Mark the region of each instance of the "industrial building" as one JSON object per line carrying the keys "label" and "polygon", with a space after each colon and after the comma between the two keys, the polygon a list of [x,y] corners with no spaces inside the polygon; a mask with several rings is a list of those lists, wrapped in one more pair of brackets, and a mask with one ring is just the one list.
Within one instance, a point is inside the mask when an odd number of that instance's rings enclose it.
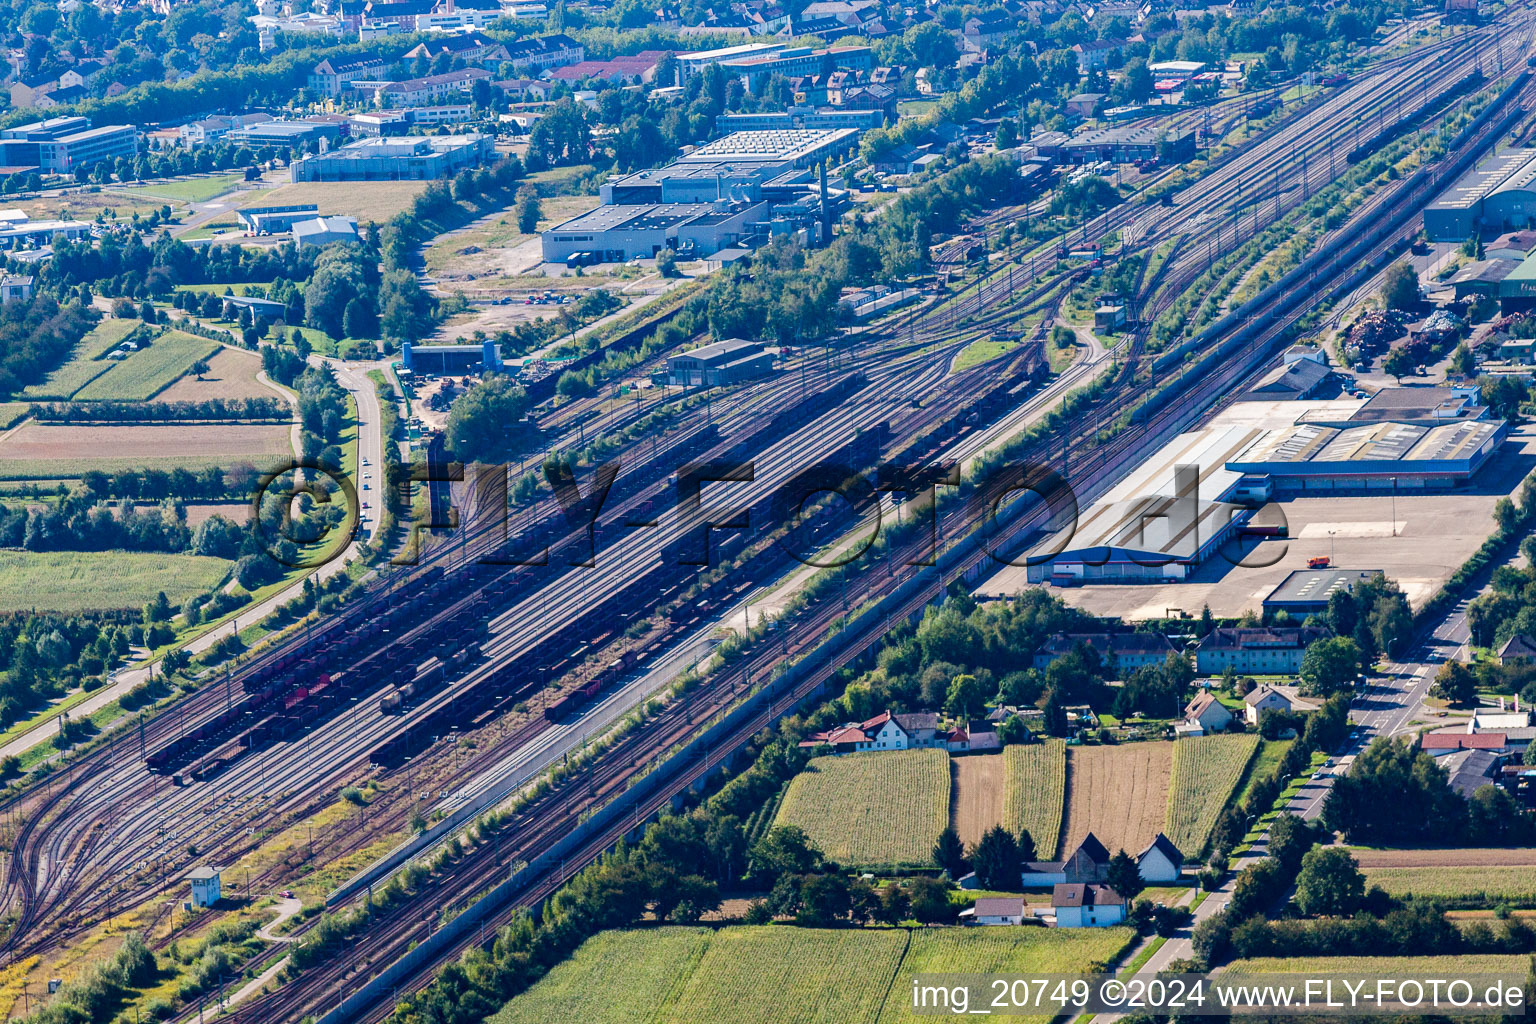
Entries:
{"label": "industrial building", "polygon": [[1359,583],[1385,575],[1380,569],[1346,569],[1330,568],[1297,570],[1292,572],[1263,599],[1262,608],[1267,613],[1283,611],[1300,618],[1325,612],[1334,593],[1352,591]]}
{"label": "industrial building", "polygon": [[543,257],[546,262],[564,262],[579,254],[593,254],[593,262],[621,262],[636,258],[651,258],[667,247],[687,258],[704,258],[757,233],[767,211],[767,203],[719,203],[656,204],[635,206],[602,206],[545,231],[542,237]]}
{"label": "industrial building", "polygon": [[133,158],[138,153],[138,131],[133,125],[110,125],[93,128],[84,116],[54,118],[9,128],[0,133],[4,145],[6,166],[36,166],[45,172],[64,174],[73,173],[105,160],[115,160],[121,157]]}
{"label": "industrial building", "polygon": [[1181,434],[1109,492],[1075,517],[1060,516],[1028,548],[1027,581],[1069,585],[1091,582],[1167,582],[1187,579],[1194,567],[1241,534],[1272,533],[1285,528],[1253,520],[1258,509],[1275,497],[1360,494],[1404,494],[1451,490],[1466,486],[1507,437],[1507,423],[1489,417],[1470,388],[1402,388],[1383,390],[1369,400],[1254,401],[1235,404],[1203,429]]}
{"label": "industrial building", "polygon": [[829,107],[792,106],[780,112],[746,113],[725,112],[716,116],[716,129],[723,133],[747,131],[851,129],[861,132],[880,127],[885,123],[885,113],[881,110],[852,110]]}
{"label": "industrial building", "polygon": [[721,386],[765,375],[772,371],[774,356],[757,343],[740,339],[728,339],[668,358],[668,384],[675,386],[690,387],[699,386],[708,387]]}
{"label": "industrial building", "polygon": [[275,120],[227,132],[226,139],[233,143],[255,147],[267,146],[295,148],[324,140],[329,141],[339,138],[341,131],[340,123],[326,121],[294,120]]}
{"label": "industrial building", "polygon": [[1147,126],[1131,126],[1127,125],[1094,130],[1068,139],[1061,147],[1062,158],[1068,163],[1082,164],[1106,161],[1113,163],[1127,163],[1155,159],[1176,163],[1186,162],[1196,155],[1194,130]]}
{"label": "industrial building", "polygon": [[501,370],[503,366],[499,349],[494,342],[488,341],[478,345],[416,345],[406,341],[402,346],[402,367],[405,372],[429,376],[452,376]]}
{"label": "industrial building", "polygon": [[354,141],[327,153],[307,155],[292,162],[289,169],[291,181],[362,181],[429,180],[451,176],[462,168],[479,165],[493,154],[493,140],[489,135],[472,134],[398,138],[376,137]]}
{"label": "industrial building", "polygon": [[291,232],[294,243],[300,248],[307,246],[322,246],[334,243],[356,243],[358,239],[357,222],[355,218],[348,216],[335,216],[331,217],[319,217],[294,223]]}
{"label": "industrial building", "polygon": [[88,222],[72,220],[40,220],[6,224],[0,228],[0,249],[31,248],[50,245],[59,237],[71,240],[90,237],[92,225]]}
{"label": "industrial building", "polygon": [[235,211],[236,217],[247,231],[253,234],[277,234],[289,231],[295,223],[305,220],[311,220],[318,216],[318,206],[314,204],[298,204],[294,205],[243,208]]}
{"label": "industrial building", "polygon": [[1424,228],[1429,239],[1436,241],[1462,241],[1481,231],[1505,231],[1536,226],[1536,149],[1511,149],[1486,159],[1464,175],[1424,210]]}
{"label": "industrial building", "polygon": [[736,132],[710,143],[661,168],[634,172],[608,179],[600,188],[604,204],[705,202],[723,198],[756,199],[776,195],[784,197],[816,187],[815,166],[840,159],[856,148],[860,131],[850,128],[832,129],[788,129]]}
{"label": "industrial building", "polygon": [[729,60],[736,60],[767,56],[783,50],[789,44],[782,42],[760,42],[702,51],[677,54],[675,58],[678,69],[678,85],[686,84],[687,79],[710,65]]}

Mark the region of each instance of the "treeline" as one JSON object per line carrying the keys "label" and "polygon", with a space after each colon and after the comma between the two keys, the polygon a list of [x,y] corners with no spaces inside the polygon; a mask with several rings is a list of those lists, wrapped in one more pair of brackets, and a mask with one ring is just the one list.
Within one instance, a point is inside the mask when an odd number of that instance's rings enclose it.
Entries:
{"label": "treeline", "polygon": [[188,549],[192,535],[185,522],[185,508],[173,500],[153,510],[142,510],[128,502],[120,503],[114,511],[86,487],[76,487],[55,504],[36,507],[13,505],[0,506],[0,547],[20,548],[36,552],[59,551],[100,551],[114,549],[134,551],[179,552]]}
{"label": "treeline", "polygon": [[64,361],[78,342],[99,321],[99,313],[78,302],[60,304],[50,295],[38,293],[30,301],[0,304],[0,395],[13,395],[28,385],[41,383],[48,373]]}
{"label": "treeline", "polygon": [[55,422],[155,422],[193,420],[269,420],[287,421],[291,409],[286,401],[276,397],[247,397],[243,398],[216,398],[194,401],[135,403],[117,401],[38,403],[31,405],[29,415],[36,420]]}
{"label": "treeline", "polygon": [[101,294],[136,298],[169,298],[177,285],[252,282],[304,281],[311,275],[319,252],[315,247],[298,248],[290,241],[270,248],[223,245],[194,247],[166,234],[158,235],[147,246],[140,232],[110,233],[93,243],[90,239],[58,242],[53,258],[37,270],[39,282],[61,293],[84,285]]}
{"label": "treeline", "polygon": [[132,644],[144,642],[146,628],[154,630],[154,621],[146,613],[142,624],[138,612],[128,610],[88,614],[64,615],[56,613],[11,613],[0,617],[0,724],[7,726],[21,720],[48,701],[62,697],[73,686],[83,684],[89,689],[100,682],[100,675],[125,659]]}
{"label": "treeline", "polygon": [[100,498],[128,498],[159,502],[168,499],[191,500],[250,499],[260,474],[255,466],[248,463],[237,463],[227,468],[212,466],[196,471],[179,468],[168,471],[156,469],[123,470],[112,473],[92,470],[82,474],[81,484]]}

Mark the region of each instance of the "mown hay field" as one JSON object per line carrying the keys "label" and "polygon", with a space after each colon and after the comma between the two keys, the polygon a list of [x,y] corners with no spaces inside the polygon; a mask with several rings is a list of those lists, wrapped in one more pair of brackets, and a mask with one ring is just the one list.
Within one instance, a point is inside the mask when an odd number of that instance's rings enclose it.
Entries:
{"label": "mown hay field", "polygon": [[1051,739],[1042,743],[1006,746],[1002,754],[1006,773],[1003,803],[1003,825],[1013,833],[1026,829],[1034,841],[1038,858],[1045,860],[1053,859],[1059,842],[1066,793],[1067,759],[1065,742],[1059,739]]}
{"label": "mown hay field", "polygon": [[31,609],[70,612],[141,607],[163,590],[173,606],[216,585],[232,564],[221,559],[191,555],[116,551],[93,552],[11,552],[0,561],[0,612]]}
{"label": "mown hay field", "polygon": [[706,929],[667,927],[603,933],[587,941],[574,955],[491,1018],[491,1024],[640,1024],[695,1024],[698,1020],[753,1024],[886,1024],[919,1020],[910,1010],[911,977],[920,973],[1075,973],[1116,958],[1134,935],[1128,928],[1067,930],[1041,929],[807,929],[783,926]]}
{"label": "mown hay field", "polygon": [[30,420],[0,442],[0,473],[8,473],[12,463],[39,461],[63,464],[97,461],[106,466],[144,465],[156,459],[199,458],[221,460],[226,467],[238,461],[258,462],[293,452],[288,424],[180,424],[176,423],[91,425],[43,424]]}
{"label": "mown hay field", "polygon": [[1383,849],[1351,847],[1350,852],[1362,868],[1381,867],[1448,867],[1465,868],[1507,865],[1536,865],[1536,848],[1456,848],[1434,849]]}
{"label": "mown hay field", "polygon": [[372,221],[382,225],[396,214],[409,209],[418,195],[425,190],[427,183],[423,181],[383,181],[379,182],[310,182],[284,183],[275,188],[243,192],[237,204],[240,208],[316,204],[319,216],[350,215],[357,217],[360,225]]}
{"label": "mown hay field", "polygon": [[1203,850],[1216,823],[1259,745],[1258,734],[1207,735],[1175,741],[1168,798],[1165,834],[1189,860],[1195,859]]}
{"label": "mown hay field", "polygon": [[1083,746],[1071,748],[1067,764],[1067,805],[1062,853],[1070,853],[1090,831],[1113,853],[1120,848],[1135,854],[1146,847],[1165,826],[1174,744],[1166,742],[1141,742],[1110,746]]}
{"label": "mown hay field", "polygon": [[1536,906],[1536,865],[1483,865],[1478,867],[1450,866],[1424,867],[1363,867],[1367,886],[1379,886],[1392,896],[1413,896],[1464,899],[1482,897],[1490,904],[1507,903],[1523,906]]}
{"label": "mown hay field", "polygon": [[894,867],[930,865],[932,846],[949,823],[951,777],[948,753],[937,749],[863,753],[815,758],[791,781],[774,824],[799,826],[825,855],[845,865]]}
{"label": "mown hay field", "polygon": [[1002,822],[1006,786],[1005,777],[1005,758],[1001,753],[954,758],[951,764],[952,770],[951,825],[967,847],[974,845],[989,828]]}
{"label": "mown hay field", "polygon": [[209,371],[201,382],[188,373],[155,396],[156,402],[203,401],[214,399],[275,398],[281,397],[277,390],[262,383],[257,376],[262,371],[261,358],[256,353],[242,349],[223,347],[209,359]]}
{"label": "mown hay field", "polygon": [[218,342],[177,331],[168,331],[155,340],[151,345],[114,364],[104,373],[94,378],[73,397],[80,401],[114,400],[121,401],[146,401],[168,387],[185,374],[197,359],[209,357],[220,349]]}
{"label": "mown hay field", "polygon": [[102,358],[125,338],[144,324],[140,319],[103,319],[77,343],[69,359],[53,371],[42,383],[31,385],[22,391],[20,397],[32,401],[66,401],[97,377],[105,373],[117,364]]}

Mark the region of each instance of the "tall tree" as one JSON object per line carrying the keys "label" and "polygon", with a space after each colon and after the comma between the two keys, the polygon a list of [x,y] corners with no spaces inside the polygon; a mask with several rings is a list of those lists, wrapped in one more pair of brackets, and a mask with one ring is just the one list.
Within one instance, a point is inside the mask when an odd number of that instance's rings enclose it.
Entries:
{"label": "tall tree", "polygon": [[965,854],[963,844],[954,828],[949,826],[941,833],[932,850],[932,859],[935,865],[955,879],[960,878],[970,870]]}

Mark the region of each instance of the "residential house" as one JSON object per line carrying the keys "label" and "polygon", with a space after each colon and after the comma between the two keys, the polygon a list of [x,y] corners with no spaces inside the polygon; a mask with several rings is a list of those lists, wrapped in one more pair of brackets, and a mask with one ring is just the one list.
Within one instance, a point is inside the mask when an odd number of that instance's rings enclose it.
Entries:
{"label": "residential house", "polygon": [[984,897],[976,900],[974,906],[961,911],[959,915],[960,923],[981,926],[996,926],[1019,925],[1032,917],[1023,896],[1011,896],[1009,897]]}
{"label": "residential house", "polygon": [[[1088,833],[1076,849],[1063,861],[1043,862],[1029,862],[1022,873],[1021,884],[1022,888],[1040,888],[1067,883],[1101,883],[1106,878],[1110,857],[1108,850],[1092,833]],[[963,888],[975,888],[976,884],[966,885],[966,878],[957,883]]]}
{"label": "residential house", "polygon": [[1126,900],[1107,885],[1075,883],[1064,883],[1053,886],[1052,905],[1056,915],[1056,923],[1059,928],[1106,927],[1123,923],[1127,915]]}
{"label": "residential house", "polygon": [[1223,731],[1232,722],[1234,715],[1211,693],[1205,692],[1193,699],[1185,709],[1184,724],[1190,728],[1180,735],[1200,735]]}
{"label": "residential house", "polygon": [[1498,653],[1500,665],[1509,665],[1522,661],[1536,661],[1536,643],[1523,634],[1515,634],[1500,647]]}
{"label": "residential house", "polygon": [[44,74],[31,76],[19,80],[11,84],[9,92],[10,96],[10,103],[13,108],[35,108],[53,105],[52,101],[44,102],[45,98],[59,87],[59,82],[56,76]]}
{"label": "residential house", "polygon": [[1146,849],[1136,856],[1136,861],[1141,879],[1145,884],[1152,885],[1177,883],[1182,870],[1183,854],[1163,833],[1158,833]]}
{"label": "residential house", "polygon": [[1196,669],[1203,675],[1220,675],[1229,667],[1238,674],[1297,674],[1306,649],[1310,644],[1327,636],[1329,631],[1321,627],[1218,627],[1201,641],[1196,651]]}
{"label": "residential house", "polygon": [[1257,726],[1264,711],[1290,712],[1292,706],[1288,696],[1271,686],[1262,684],[1257,686],[1246,695],[1244,715],[1246,723]]}
{"label": "residential house", "polygon": [[872,69],[868,76],[868,82],[872,85],[889,87],[894,90],[900,89],[906,70],[905,66],[880,66]]}
{"label": "residential house", "polygon": [[1017,31],[1019,26],[1016,20],[1004,10],[992,10],[979,13],[964,22],[962,30],[962,41],[965,48],[977,52],[987,50]]}
{"label": "residential house", "polygon": [[511,99],[518,100],[541,101],[547,100],[552,90],[551,86],[537,79],[525,78],[515,78],[492,81],[491,86],[505,93]]}
{"label": "residential house", "polygon": [[983,752],[1000,750],[1002,746],[1001,741],[997,734],[994,722],[989,719],[982,719],[958,724],[941,736],[945,747],[951,753]]}
{"label": "residential house", "polygon": [[1118,67],[1122,62],[1122,57],[1125,40],[1110,38],[1076,44],[1071,48],[1077,59],[1080,73],[1086,73],[1111,67]]}
{"label": "residential house", "polygon": [[1127,633],[1055,634],[1034,655],[1033,666],[1043,670],[1052,662],[1076,649],[1079,644],[1084,644],[1098,655],[1100,663],[1105,666],[1114,666],[1114,670],[1126,676],[1139,667],[1163,665],[1169,655],[1178,654],[1177,649],[1167,637],[1158,633],[1135,632]]}
{"label": "residential house", "polygon": [[799,746],[807,748],[830,744],[836,754],[870,751],[890,751],[923,748],[945,748],[947,734],[939,735],[937,714],[929,712],[897,714],[887,711],[861,723],[849,723],[808,736]]}

